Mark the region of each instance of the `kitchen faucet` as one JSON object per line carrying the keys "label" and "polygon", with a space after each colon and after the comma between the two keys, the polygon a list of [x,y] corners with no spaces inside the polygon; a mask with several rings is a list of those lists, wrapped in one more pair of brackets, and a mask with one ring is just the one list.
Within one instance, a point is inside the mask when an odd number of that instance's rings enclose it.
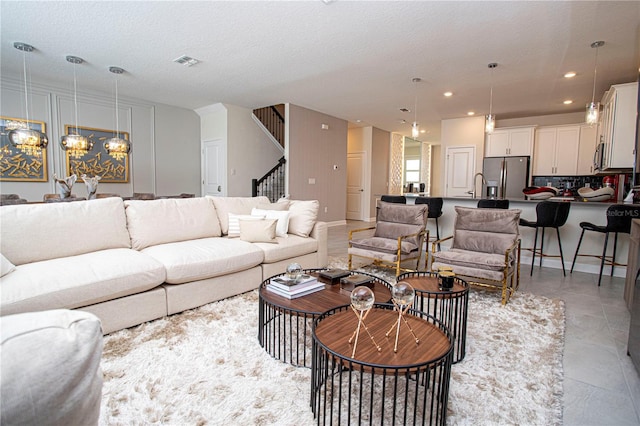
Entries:
{"label": "kitchen faucet", "polygon": [[468,194],[471,194],[473,199],[477,198],[476,197],[476,189],[477,177],[480,176],[481,178],[481,183],[486,186],[486,180],[483,174],[479,172],[474,175],[473,182],[473,188],[471,191],[467,191]]}

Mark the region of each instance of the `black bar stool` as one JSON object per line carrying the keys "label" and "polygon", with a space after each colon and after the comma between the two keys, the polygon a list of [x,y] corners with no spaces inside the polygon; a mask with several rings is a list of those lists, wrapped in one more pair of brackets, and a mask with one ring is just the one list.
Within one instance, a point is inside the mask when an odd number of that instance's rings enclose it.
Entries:
{"label": "black bar stool", "polygon": [[477,204],[477,208],[487,208],[508,209],[509,207],[509,199],[480,199]]}
{"label": "black bar stool", "polygon": [[381,197],[381,201],[393,203],[397,203],[406,204],[406,198],[405,196],[387,195],[382,195]]}
{"label": "black bar stool", "polygon": [[[605,263],[611,266],[611,276],[613,276],[614,266],[621,266],[625,264],[615,262],[618,234],[621,233],[629,234],[631,229],[631,221],[635,218],[640,218],[640,207],[631,205],[611,205],[607,210],[606,214],[607,224],[603,226],[596,225],[589,222],[581,222],[580,226],[582,230],[571,267],[571,272],[573,272],[575,263],[585,231],[592,231],[606,234],[605,235],[603,250],[602,255],[596,255],[584,254],[580,256],[589,256],[601,259],[598,284],[600,286]],[[609,233],[614,233],[614,241],[613,252],[611,256],[606,255]]]}
{"label": "black bar stool", "polygon": [[442,216],[443,198],[437,197],[416,197],[415,204],[428,204],[428,214],[427,218],[435,219],[436,229],[436,239],[439,240],[440,238],[439,233],[439,229],[438,218]]}
{"label": "black bar stool", "polygon": [[[569,215],[570,203],[566,202],[540,201],[536,207],[536,222],[520,219],[519,225],[523,226],[535,228],[534,246],[532,250],[532,261],[530,275],[532,274],[536,253],[540,255],[540,266],[542,266],[542,258],[546,256],[553,256],[543,253],[544,235],[545,227],[555,228],[557,232],[557,237],[563,271],[563,275],[566,276],[563,254],[560,237],[559,228],[565,224]],[[537,251],[538,228],[542,228],[542,235],[540,249]]]}

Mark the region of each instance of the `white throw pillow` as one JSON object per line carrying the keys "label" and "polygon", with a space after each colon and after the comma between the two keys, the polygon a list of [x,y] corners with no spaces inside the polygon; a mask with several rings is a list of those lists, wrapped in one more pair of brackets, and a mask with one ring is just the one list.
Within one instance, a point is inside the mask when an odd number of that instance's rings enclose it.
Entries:
{"label": "white throw pillow", "polygon": [[259,216],[268,219],[277,219],[276,236],[281,237],[287,237],[289,222],[290,212],[288,211],[268,210],[264,210],[256,208],[253,208],[251,212],[251,216]]}
{"label": "white throw pillow", "polygon": [[12,264],[4,255],[0,254],[0,277],[1,277],[15,270],[15,265]]}
{"label": "white throw pillow", "polygon": [[267,219],[253,220],[239,219],[240,227],[240,239],[244,241],[258,243],[256,242],[265,243],[277,243],[276,236],[277,219]]}
{"label": "white throw pillow", "polygon": [[289,222],[289,233],[305,237],[309,236],[317,220],[319,209],[319,202],[316,200],[303,201],[299,200],[291,200],[289,208],[290,215]]}
{"label": "white throw pillow", "polygon": [[240,215],[235,214],[231,213],[228,213],[228,237],[240,237],[240,226],[239,221],[240,219],[249,220],[255,220],[253,221],[261,220],[265,218],[264,216]]}

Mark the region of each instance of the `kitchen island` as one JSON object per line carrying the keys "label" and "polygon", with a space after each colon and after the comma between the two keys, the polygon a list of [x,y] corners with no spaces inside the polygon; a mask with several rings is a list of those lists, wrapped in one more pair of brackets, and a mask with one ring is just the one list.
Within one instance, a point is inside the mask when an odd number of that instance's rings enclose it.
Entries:
{"label": "kitchen island", "polygon": [[[566,224],[560,228],[561,239],[566,271],[569,272],[581,232],[580,222],[590,222],[597,225],[606,225],[606,209],[613,203],[574,201],[557,201],[571,203],[570,213]],[[443,197],[443,213],[439,220],[441,238],[451,235],[455,216],[454,206],[476,207],[479,199]],[[604,242],[604,234],[593,232],[585,232],[579,254],[601,254]],[[525,266],[531,264],[531,252],[523,249],[533,247],[535,229],[526,227],[520,227],[522,242],[522,273],[528,273],[529,269]],[[522,209],[521,218],[536,221],[536,207],[540,200],[510,200],[510,209]],[[576,271],[599,274],[600,259],[588,256],[578,256],[574,269]],[[551,228],[546,228],[544,244],[545,252],[552,255],[559,254],[556,231]],[[629,235],[620,234],[618,238],[616,260],[620,263],[626,263],[629,249]],[[561,269],[561,262],[559,257],[545,257],[542,262],[544,267]],[[623,265],[614,269],[614,276],[625,277],[626,269]],[[435,236],[435,222],[429,219],[428,226],[431,237]],[[613,247],[613,235],[610,235],[607,253],[612,253]],[[604,266],[603,276],[610,275],[610,267]],[[541,232],[539,232],[538,241],[538,248],[540,244]],[[539,265],[539,258],[536,258],[536,265]]]}

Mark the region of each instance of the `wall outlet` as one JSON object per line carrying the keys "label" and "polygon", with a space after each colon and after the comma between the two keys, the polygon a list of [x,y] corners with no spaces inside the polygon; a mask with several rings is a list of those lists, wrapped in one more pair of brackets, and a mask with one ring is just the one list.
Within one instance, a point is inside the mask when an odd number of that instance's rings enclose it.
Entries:
{"label": "wall outlet", "polygon": [[314,178],[309,178],[308,180],[308,184],[314,184],[316,183],[316,179]]}
{"label": "wall outlet", "polygon": [[328,207],[325,206],[324,209],[324,213],[327,213],[328,211]]}

